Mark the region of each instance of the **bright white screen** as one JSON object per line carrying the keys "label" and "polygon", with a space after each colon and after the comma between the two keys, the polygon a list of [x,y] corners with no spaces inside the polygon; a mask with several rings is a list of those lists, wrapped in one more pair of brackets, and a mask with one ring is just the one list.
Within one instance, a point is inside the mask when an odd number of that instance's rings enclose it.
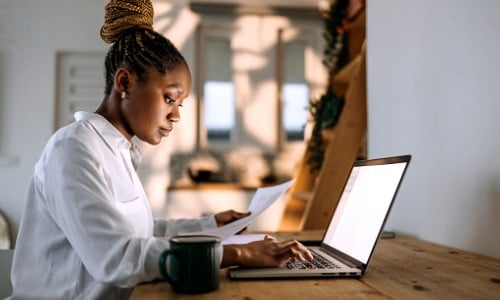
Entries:
{"label": "bright white screen", "polygon": [[405,168],[406,163],[395,163],[393,164],[366,166],[358,166],[354,167],[347,182],[346,187],[337,206],[334,216],[327,230],[324,241],[328,245],[347,254],[364,263],[367,263],[380,231]]}

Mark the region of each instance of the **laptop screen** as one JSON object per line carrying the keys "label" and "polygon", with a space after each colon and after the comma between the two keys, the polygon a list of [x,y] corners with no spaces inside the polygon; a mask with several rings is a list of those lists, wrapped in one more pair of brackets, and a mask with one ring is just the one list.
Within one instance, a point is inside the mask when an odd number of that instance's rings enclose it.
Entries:
{"label": "laptop screen", "polygon": [[354,258],[363,263],[367,264],[381,231],[407,165],[408,161],[398,162],[386,161],[381,164],[363,164],[363,162],[356,162],[352,169],[332,219],[326,232],[323,243],[340,251]]}

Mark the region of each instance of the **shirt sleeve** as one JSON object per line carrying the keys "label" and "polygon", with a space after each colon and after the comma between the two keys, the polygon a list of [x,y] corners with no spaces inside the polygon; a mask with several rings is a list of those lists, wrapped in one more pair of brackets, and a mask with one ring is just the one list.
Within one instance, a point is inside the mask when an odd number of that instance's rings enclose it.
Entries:
{"label": "shirt sleeve", "polygon": [[112,204],[113,195],[106,181],[105,170],[94,152],[92,144],[85,143],[75,138],[61,140],[55,144],[52,153],[45,161],[45,183],[46,205],[57,225],[63,233],[87,270],[98,282],[123,287],[132,287],[140,282],[161,278],[158,263],[158,259],[162,251],[170,247],[167,240],[153,237],[143,238],[136,237],[133,226]]}
{"label": "shirt sleeve", "polygon": [[154,220],[154,236],[159,237],[168,237],[176,235],[180,233],[199,232],[208,229],[213,229],[217,227],[215,219],[213,215],[208,215],[198,219],[187,219],[165,220]]}

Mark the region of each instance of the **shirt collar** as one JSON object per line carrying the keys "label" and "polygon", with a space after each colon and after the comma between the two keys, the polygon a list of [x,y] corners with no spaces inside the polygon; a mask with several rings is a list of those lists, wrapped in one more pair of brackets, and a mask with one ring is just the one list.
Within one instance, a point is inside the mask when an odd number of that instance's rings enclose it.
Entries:
{"label": "shirt collar", "polygon": [[128,141],[121,132],[106,119],[102,116],[98,114],[81,111],[79,111],[74,114],[75,121],[84,121],[89,122],[92,126],[98,133],[113,153],[115,154],[121,149],[127,149],[130,151],[132,163],[136,169],[142,159],[142,152],[140,146],[135,137]]}

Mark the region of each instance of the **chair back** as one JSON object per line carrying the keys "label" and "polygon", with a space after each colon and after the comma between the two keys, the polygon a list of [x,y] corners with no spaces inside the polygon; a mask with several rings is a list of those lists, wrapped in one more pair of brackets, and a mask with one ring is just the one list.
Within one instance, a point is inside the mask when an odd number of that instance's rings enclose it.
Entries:
{"label": "chair back", "polygon": [[12,262],[13,254],[14,250],[8,249],[0,249],[0,299],[3,299],[11,295],[12,291],[12,287],[10,275],[11,271]]}

